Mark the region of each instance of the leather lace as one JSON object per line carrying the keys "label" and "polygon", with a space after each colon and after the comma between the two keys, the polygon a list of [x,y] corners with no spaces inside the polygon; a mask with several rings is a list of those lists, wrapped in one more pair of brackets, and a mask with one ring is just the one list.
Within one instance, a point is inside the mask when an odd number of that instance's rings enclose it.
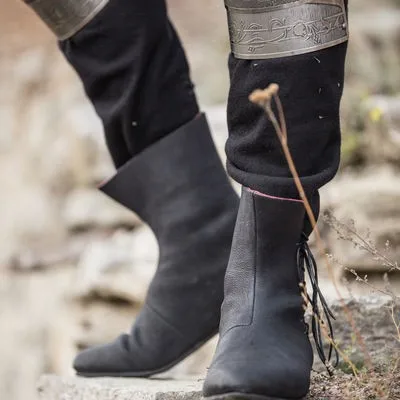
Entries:
{"label": "leather lace", "polygon": [[[329,307],[319,287],[319,282],[317,266],[315,259],[308,245],[308,237],[302,233],[302,238],[298,244],[297,255],[297,262],[300,280],[305,303],[305,308],[310,304],[312,311],[312,319],[311,326],[317,352],[321,360],[327,368],[329,374],[333,375],[333,368],[337,366],[339,360],[339,356],[338,352],[332,343],[334,340],[334,335],[332,321],[336,319]],[[324,339],[323,326],[327,327],[326,331],[330,339],[329,351],[327,355],[324,346]],[[307,271],[312,289],[312,294],[308,293],[306,284],[305,275]],[[331,359],[334,354],[335,361],[332,367]]]}

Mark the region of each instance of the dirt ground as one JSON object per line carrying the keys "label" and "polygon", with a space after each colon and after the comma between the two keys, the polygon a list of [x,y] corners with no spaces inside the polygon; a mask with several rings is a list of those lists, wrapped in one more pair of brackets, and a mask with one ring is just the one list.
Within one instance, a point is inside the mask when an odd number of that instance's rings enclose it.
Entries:
{"label": "dirt ground", "polygon": [[400,371],[395,372],[389,371],[378,371],[373,373],[366,373],[357,378],[353,376],[338,371],[334,377],[330,378],[325,375],[314,375],[313,382],[310,395],[307,398],[307,400],[400,400]]}

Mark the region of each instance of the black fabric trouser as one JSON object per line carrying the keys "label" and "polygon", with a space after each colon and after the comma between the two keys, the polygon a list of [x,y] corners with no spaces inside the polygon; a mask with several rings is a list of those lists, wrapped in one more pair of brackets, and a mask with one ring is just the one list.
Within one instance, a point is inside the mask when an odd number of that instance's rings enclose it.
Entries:
{"label": "black fabric trouser", "polygon": [[[145,148],[195,117],[199,110],[190,78],[188,64],[178,37],[168,18],[165,0],[110,0],[109,4],[83,29],[71,38],[60,43],[61,49],[81,78],[85,89],[104,125],[107,145],[117,168]],[[288,127],[289,145],[303,183],[310,196],[315,196],[319,188],[333,178],[337,171],[340,158],[340,134],[339,109],[344,77],[344,62],[347,44],[343,44],[323,50],[298,56],[269,60],[240,60],[231,55],[229,61],[231,87],[228,100],[228,115],[229,137],[226,148],[228,172],[240,184],[271,195],[286,197],[299,197],[275,132],[262,110],[249,102],[248,97],[253,89],[266,87],[270,82],[279,83]]]}
{"label": "black fabric trouser", "polygon": [[194,118],[199,111],[190,76],[187,60],[177,35],[167,16],[165,0],[110,0],[106,7],[87,25],[71,38],[59,43],[61,50],[81,78],[87,95],[92,102],[97,113],[103,122],[107,145],[114,163],[117,168],[150,145]]}

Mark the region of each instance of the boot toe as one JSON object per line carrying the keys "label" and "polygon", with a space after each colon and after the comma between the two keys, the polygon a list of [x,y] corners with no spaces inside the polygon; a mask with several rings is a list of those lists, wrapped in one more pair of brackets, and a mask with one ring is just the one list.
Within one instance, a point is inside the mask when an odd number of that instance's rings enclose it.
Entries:
{"label": "boot toe", "polygon": [[285,375],[287,379],[282,379],[282,371],[276,368],[263,376],[259,376],[254,372],[250,375],[245,372],[246,368],[233,370],[225,369],[216,369],[210,370],[203,387],[203,394],[204,398],[216,396],[234,394],[250,395],[278,399],[303,399],[307,394],[309,387],[309,379],[306,377],[301,377],[301,384],[299,380],[289,374]]}
{"label": "boot toe", "polygon": [[261,395],[261,396],[266,395],[271,396],[274,394],[269,391],[268,385],[265,379],[260,379],[260,378],[255,370],[250,374],[246,374],[246,367],[222,367],[220,368],[217,367],[210,370],[204,383],[203,392],[204,397],[208,397],[231,394],[236,394]]}
{"label": "boot toe", "polygon": [[239,382],[239,377],[230,371],[226,369],[216,368],[209,370],[208,374],[203,386],[203,397],[210,397],[224,394],[229,393],[240,392],[244,392],[244,389]]}
{"label": "boot toe", "polygon": [[125,335],[121,335],[118,339],[111,343],[90,348],[83,351],[78,354],[73,362],[73,366],[78,375],[87,376],[122,376],[128,374],[132,368],[132,360],[130,360],[129,353],[120,345],[123,343]]}
{"label": "boot toe", "polygon": [[[268,345],[269,352],[260,351],[261,345],[255,347],[259,349],[257,354],[251,351],[252,349],[244,345],[240,347],[227,347],[224,352],[216,354],[214,361],[208,372],[203,388],[203,397],[208,397],[231,394],[237,394],[261,396],[267,398],[286,399],[303,399],[309,390],[310,382],[310,372],[312,360],[312,353],[303,358],[294,354],[289,356],[282,351],[278,351],[272,345]],[[239,341],[245,344],[245,339]]]}

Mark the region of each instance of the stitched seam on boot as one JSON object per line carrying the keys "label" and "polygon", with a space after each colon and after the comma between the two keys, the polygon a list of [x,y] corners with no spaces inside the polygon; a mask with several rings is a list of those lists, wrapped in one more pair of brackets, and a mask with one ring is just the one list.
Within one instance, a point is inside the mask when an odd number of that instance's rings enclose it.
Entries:
{"label": "stitched seam on boot", "polygon": [[178,329],[161,315],[154,307],[147,303],[145,306],[151,311],[167,325],[174,330],[177,334],[183,338],[185,338],[185,334],[181,333],[179,329]]}
{"label": "stitched seam on boot", "polygon": [[256,216],[255,201],[253,193],[249,192],[251,193],[252,202],[253,206],[254,229],[254,235],[255,239],[254,248],[254,253],[255,255],[253,261],[253,271],[254,275],[253,286],[252,307],[251,312],[251,318],[249,323],[245,324],[237,324],[231,327],[222,334],[221,337],[225,336],[227,333],[236,328],[243,327],[251,326],[253,322],[254,318],[255,302],[256,277],[257,268],[256,264],[257,256],[257,246],[258,238],[256,232],[257,234],[257,221]]}
{"label": "stitched seam on boot", "polygon": [[252,195],[253,210],[254,224],[254,235],[255,239],[254,248],[254,265],[253,270],[254,274],[253,287],[252,311],[251,321],[249,325],[253,324],[255,309],[256,290],[257,272],[257,263],[258,255],[257,251],[258,247],[258,227],[256,209],[256,204],[255,197],[256,196]]}

